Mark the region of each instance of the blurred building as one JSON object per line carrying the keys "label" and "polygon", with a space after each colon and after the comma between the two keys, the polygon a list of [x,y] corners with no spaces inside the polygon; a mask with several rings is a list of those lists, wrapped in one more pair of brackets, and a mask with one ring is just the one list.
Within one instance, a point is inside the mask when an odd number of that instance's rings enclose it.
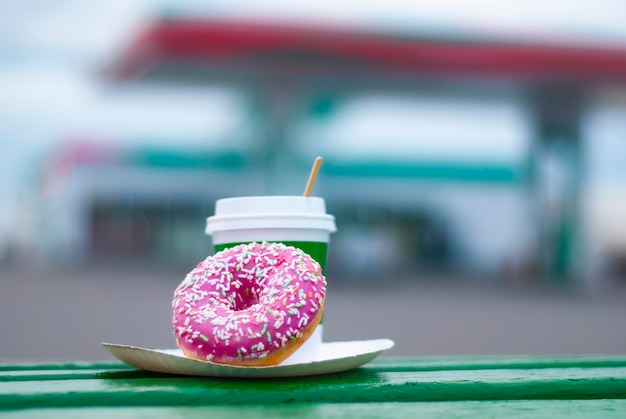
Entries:
{"label": "blurred building", "polygon": [[[171,239],[178,232],[189,231],[183,256],[203,254],[202,221],[218,197],[249,194],[300,194],[311,162],[317,154],[326,157],[316,193],[325,197],[340,226],[331,253],[336,269],[358,276],[422,269],[458,269],[464,272],[522,275],[539,271],[551,276],[581,275],[624,259],[624,236],[611,226],[618,224],[623,192],[600,191],[594,180],[601,164],[591,164],[596,137],[623,139],[620,123],[626,91],[626,49],[619,45],[538,34],[485,31],[474,28],[438,30],[355,14],[333,19],[308,7],[299,12],[256,13],[222,5],[220,9],[173,11],[144,28],[107,69],[106,80],[118,88],[140,84],[155,86],[225,86],[246,96],[247,109],[232,109],[254,131],[215,140],[215,147],[156,150],[127,146],[114,161],[71,160],[75,181],[55,203],[43,206],[47,228],[46,251],[72,258],[144,252],[147,258],[175,255]],[[170,226],[183,223],[178,231]]]}

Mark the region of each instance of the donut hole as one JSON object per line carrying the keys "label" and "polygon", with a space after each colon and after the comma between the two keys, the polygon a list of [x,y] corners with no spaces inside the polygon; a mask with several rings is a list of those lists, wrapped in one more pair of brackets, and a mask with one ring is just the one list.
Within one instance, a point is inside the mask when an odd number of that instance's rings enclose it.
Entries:
{"label": "donut hole", "polygon": [[[281,275],[283,271],[284,258],[280,257],[274,261],[273,266],[267,267],[265,271],[261,272],[257,271],[252,271],[251,267],[241,263],[237,265],[229,270],[231,279],[229,285],[230,291],[226,299],[227,304],[231,310],[236,312],[245,310],[259,304],[264,304],[264,299],[273,291],[268,288],[268,279],[276,275]],[[247,263],[253,262],[248,258]]]}
{"label": "donut hole", "polygon": [[234,291],[230,300],[230,309],[233,311],[240,311],[245,310],[259,303],[259,294],[258,296],[259,289],[254,287],[249,287],[251,288],[246,288],[241,291]]}
{"label": "donut hole", "polygon": [[232,311],[240,311],[245,310],[259,303],[266,289],[265,278],[252,271],[244,266],[238,265],[235,268],[230,270],[230,282],[228,285],[229,290],[226,297],[226,303]]}

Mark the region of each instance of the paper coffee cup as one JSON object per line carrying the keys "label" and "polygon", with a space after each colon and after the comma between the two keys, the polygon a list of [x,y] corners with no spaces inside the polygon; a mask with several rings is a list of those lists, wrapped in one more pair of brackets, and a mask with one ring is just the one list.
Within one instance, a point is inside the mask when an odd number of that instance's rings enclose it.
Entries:
{"label": "paper coffee cup", "polygon": [[[278,242],[301,249],[320,264],[325,275],[326,269],[327,252],[330,234],[336,231],[334,216],[326,213],[325,200],[319,197],[289,196],[253,196],[221,199],[216,202],[215,215],[207,218],[205,234],[211,235],[215,252],[243,243],[258,242]],[[313,334],[298,351],[291,356],[290,361],[295,358],[312,359],[312,354],[318,350],[322,343],[323,325],[320,323]]]}

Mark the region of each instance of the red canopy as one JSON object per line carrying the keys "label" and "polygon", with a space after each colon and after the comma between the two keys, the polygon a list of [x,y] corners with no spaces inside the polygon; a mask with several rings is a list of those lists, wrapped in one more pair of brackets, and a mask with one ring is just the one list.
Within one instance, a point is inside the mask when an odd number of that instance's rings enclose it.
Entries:
{"label": "red canopy", "polygon": [[298,27],[285,24],[256,23],[236,21],[167,19],[155,22],[144,30],[129,46],[112,68],[115,78],[133,78],[150,73],[162,66],[191,65],[227,71],[246,71],[258,74],[270,73],[316,75],[320,74],[407,77],[436,75],[457,77],[462,76],[497,77],[518,80],[566,80],[581,82],[626,81],[626,48],[523,43],[470,39],[447,39],[358,32],[332,28]]}

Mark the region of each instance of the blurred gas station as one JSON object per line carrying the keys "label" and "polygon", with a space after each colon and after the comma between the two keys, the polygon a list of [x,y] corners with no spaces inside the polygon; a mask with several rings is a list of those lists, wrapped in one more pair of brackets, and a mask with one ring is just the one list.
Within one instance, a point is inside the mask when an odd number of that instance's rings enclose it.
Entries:
{"label": "blurred gas station", "polygon": [[585,250],[588,244],[581,205],[585,180],[581,118],[595,105],[593,96],[601,88],[623,86],[626,81],[626,54],[623,46],[577,44],[570,40],[514,33],[502,33],[458,28],[444,33],[381,21],[357,10],[330,23],[323,21],[323,7],[305,7],[269,16],[233,8],[205,13],[171,13],[143,30],[113,64],[110,71],[113,82],[224,85],[249,93],[261,115],[262,125],[247,148],[249,179],[265,179],[257,191],[241,189],[242,181],[232,182],[231,194],[296,192],[308,163],[318,154],[326,158],[319,194],[325,197],[347,231],[338,255],[345,255],[338,267],[349,266],[360,275],[390,273],[395,268],[413,269],[415,263],[487,273],[539,274],[554,277],[585,276],[597,261]]}
{"label": "blurred gas station", "polygon": [[[169,327],[171,293],[184,274],[212,251],[211,240],[203,230],[218,198],[248,195],[302,195],[315,156],[325,158],[313,194],[324,198],[339,227],[329,245],[328,339],[388,335],[398,343],[392,354],[517,353],[622,353],[626,348],[621,326],[626,268],[626,78],[626,5],[617,0],[528,2],[514,7],[493,1],[360,1],[299,3],[277,0],[193,1],[117,0],[84,2],[36,0],[0,7],[0,301],[6,315],[0,317],[0,332],[16,337],[0,346],[0,359],[79,359],[97,357],[101,339],[163,348],[172,345]],[[411,319],[411,324],[376,323],[382,314]],[[28,333],[15,333],[14,318]]]}
{"label": "blurred gas station", "polygon": [[212,1],[207,3],[185,2],[155,8],[155,13],[119,40],[118,47],[91,73],[104,95],[121,107],[133,101],[131,91],[142,98],[121,123],[158,127],[160,116],[140,111],[142,104],[161,105],[163,115],[185,114],[172,96],[193,96],[186,105],[202,121],[193,134],[148,130],[139,134],[108,128],[66,132],[40,161],[29,204],[36,218],[25,222],[34,231],[21,235],[20,244],[47,262],[64,263],[96,259],[160,260],[166,263],[189,263],[203,256],[210,245],[201,228],[216,199],[226,196],[300,193],[312,160],[319,154],[325,159],[315,193],[325,198],[341,229],[334,239],[331,264],[338,275],[368,278],[384,273],[399,276],[421,271],[456,272],[478,276],[539,278],[568,282],[621,274],[626,246],[619,209],[626,204],[626,193],[615,160],[624,155],[623,137],[626,96],[626,41],[621,32],[608,37],[593,19],[587,22],[573,10],[571,20],[520,20],[507,26],[479,13],[460,14],[451,10],[447,20],[427,22],[417,6],[370,1],[335,7],[328,2],[304,6],[270,2],[267,9],[249,8],[237,2]]}

